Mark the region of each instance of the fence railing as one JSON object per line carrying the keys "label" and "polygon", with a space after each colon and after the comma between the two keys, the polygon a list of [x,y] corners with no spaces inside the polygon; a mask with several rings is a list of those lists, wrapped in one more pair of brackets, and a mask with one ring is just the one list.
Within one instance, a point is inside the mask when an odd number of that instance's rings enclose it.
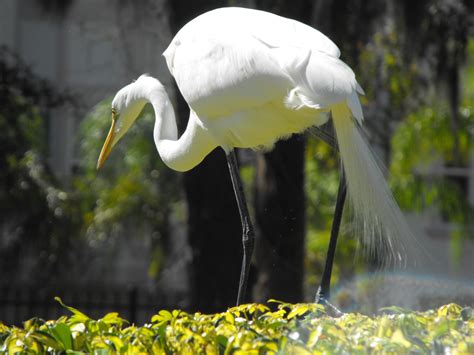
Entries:
{"label": "fence railing", "polygon": [[64,303],[80,310],[92,318],[97,319],[110,312],[118,312],[120,316],[135,324],[143,324],[150,321],[152,315],[161,309],[172,309],[161,295],[137,287],[103,286],[98,287],[90,286],[62,286],[42,288],[37,286],[23,285],[0,285],[0,322],[9,325],[20,325],[23,321],[36,317],[47,320],[56,319],[64,315],[69,315],[71,313],[54,300],[55,295],[60,297]]}

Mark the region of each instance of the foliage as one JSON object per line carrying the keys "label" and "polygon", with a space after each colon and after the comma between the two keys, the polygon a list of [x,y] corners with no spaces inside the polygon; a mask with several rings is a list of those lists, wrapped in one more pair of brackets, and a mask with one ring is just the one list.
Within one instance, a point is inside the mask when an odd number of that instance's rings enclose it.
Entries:
{"label": "foliage", "polygon": [[94,352],[102,354],[117,353],[123,354],[142,353],[164,354],[169,353],[192,354],[196,353],[225,354],[274,354],[293,353],[297,354],[324,353],[366,353],[370,352],[393,353],[470,353],[474,351],[474,312],[472,308],[462,308],[455,304],[449,304],[438,309],[424,312],[415,312],[395,307],[382,309],[380,314],[372,317],[355,313],[348,313],[338,318],[329,317],[321,304],[291,304],[270,300],[278,305],[278,309],[274,311],[262,304],[245,304],[217,314],[188,313],[178,310],[161,310],[153,316],[150,323],[140,327],[129,323],[116,313],[110,313],[98,320],[92,319],[80,311],[62,304],[73,314],[68,317],[64,316],[54,321],[46,321],[36,318],[25,321],[22,328],[6,326],[0,323],[0,352],[57,353],[81,354]]}
{"label": "foliage", "polygon": [[[358,80],[366,91],[366,95],[360,97],[365,112],[364,131],[369,132],[368,137],[372,146],[376,146],[382,163],[388,160],[391,154],[390,139],[393,133],[394,124],[402,120],[412,108],[418,106],[420,101],[428,99],[425,91],[420,99],[420,71],[415,58],[405,58],[404,53],[404,39],[395,23],[364,33],[365,40],[357,43],[356,48],[350,49],[350,44],[344,53],[352,53],[352,57],[345,59],[353,64]],[[328,244],[338,184],[339,162],[337,155],[330,147],[319,141],[310,140],[307,148],[306,165],[306,173],[307,179],[306,188],[308,204],[307,270],[314,270],[307,277],[310,288],[317,283],[315,274],[321,274]],[[334,280],[337,282],[341,276],[350,277],[362,264],[355,261],[357,241],[351,233],[350,224],[343,222],[341,237],[337,247],[336,259],[340,261],[334,265]],[[378,260],[370,260],[376,265]]]}
{"label": "foliage", "polygon": [[[305,169],[306,179],[305,186],[307,201],[307,228],[305,268],[311,271],[306,273],[306,289],[313,292],[313,298],[316,286],[319,282],[318,276],[322,274],[328,246],[331,226],[333,218],[339,179],[339,159],[334,149],[319,139],[315,138],[307,140]],[[357,246],[357,240],[351,236],[350,230],[344,226],[341,231],[343,243],[338,243],[336,254],[336,258],[340,262],[333,264],[333,279],[335,284],[343,274],[347,277],[353,274],[355,261],[354,257]]]}
{"label": "foliage", "polygon": [[466,65],[464,69],[464,72],[462,76],[462,86],[465,104],[467,105],[474,100],[474,38],[470,37],[467,44],[467,52]]}
{"label": "foliage", "polygon": [[474,115],[472,106],[474,83],[474,73],[472,69],[474,62],[474,43],[471,39],[468,43],[468,66],[463,73],[465,90],[464,102],[458,110],[456,135],[452,129],[452,113],[446,105],[434,104],[429,107],[422,107],[409,115],[397,129],[392,139],[393,156],[390,169],[392,174],[392,184],[403,207],[419,210],[429,207],[437,207],[444,218],[449,221],[463,225],[467,225],[471,219],[473,212],[467,201],[467,179],[448,177],[431,172],[434,169],[447,167],[468,168],[474,150],[473,139]]}
{"label": "foliage", "polygon": [[[151,236],[154,259],[150,267],[151,276],[156,276],[160,266],[162,241],[168,232],[168,216],[173,205],[179,196],[175,175],[165,168],[157,155],[152,139],[152,117],[148,110],[115,149],[103,170],[97,173],[95,165],[110,122],[110,100],[103,101],[84,119],[78,140],[80,144],[79,165],[69,186],[65,186],[55,179],[47,160],[48,144],[46,111],[58,107],[74,107],[76,103],[70,93],[58,93],[49,82],[36,76],[22,60],[7,48],[0,47],[0,144],[2,151],[0,158],[0,223],[3,229],[0,245],[0,268],[4,274],[3,281],[16,278],[16,273],[29,272],[17,266],[30,247],[35,256],[31,267],[36,268],[36,263],[41,264],[42,274],[51,282],[53,277],[60,278],[59,269],[66,270],[69,278],[73,267],[81,269],[80,262],[87,263],[83,255],[75,260],[73,265],[67,265],[77,253],[87,254],[90,250],[82,242],[87,241],[89,246],[97,246],[128,223],[135,222],[135,230],[141,225]],[[61,262],[61,268],[55,267]]]}
{"label": "foliage", "polygon": [[[391,172],[393,176],[393,184],[400,202],[404,207],[418,209],[425,208],[438,203],[443,214],[453,221],[461,222],[466,202],[464,195],[458,185],[438,175],[429,174],[431,167],[439,165],[448,165],[454,159],[453,155],[454,139],[450,129],[450,116],[445,107],[429,108],[423,108],[412,114],[400,125],[392,139],[393,153],[391,167]],[[461,154],[461,163],[466,167],[469,163],[470,153],[473,147],[470,129],[474,126],[474,113],[471,108],[465,107],[460,110],[459,117],[461,126],[457,138]]]}
{"label": "foliage", "polygon": [[42,265],[43,275],[48,275],[47,267],[55,268],[55,264],[66,258],[68,254],[65,250],[71,250],[68,239],[63,236],[69,234],[74,225],[73,211],[75,204],[69,203],[70,197],[53,177],[45,157],[46,153],[46,121],[43,116],[43,111],[67,104],[74,104],[68,93],[59,93],[46,81],[35,76],[23,62],[12,52],[5,47],[0,47],[0,144],[1,148],[0,161],[0,225],[2,225],[2,241],[0,245],[0,269],[7,275],[14,278],[19,254],[25,252],[25,240],[29,238],[29,245],[34,244],[40,255],[37,261]]}
{"label": "foliage", "polygon": [[468,181],[466,177],[444,175],[442,171],[450,167],[466,169],[469,165],[474,147],[472,138],[474,123],[474,113],[469,105],[461,108],[458,117],[459,126],[456,137],[452,135],[450,114],[446,107],[438,105],[434,107],[425,107],[410,115],[397,129],[392,139],[392,146],[393,152],[391,166],[391,180],[393,189],[402,207],[418,211],[430,208],[436,209],[445,221],[457,225],[450,233],[450,244],[453,260],[458,261],[462,253],[462,243],[465,238],[472,236],[472,223],[474,215],[474,211],[467,198]]}
{"label": "foliage", "polygon": [[151,276],[156,276],[161,260],[161,249],[163,240],[168,234],[168,219],[173,205],[179,198],[178,185],[175,173],[166,168],[157,153],[152,136],[154,117],[150,109],[146,109],[119,144],[114,149],[101,171],[96,171],[96,162],[102,145],[110,125],[110,98],[98,104],[82,122],[80,136],[80,168],[74,180],[75,191],[81,195],[82,207],[86,236],[94,245],[114,235],[129,223],[133,222],[135,232],[139,227],[151,229],[153,254],[159,258],[152,263]]}

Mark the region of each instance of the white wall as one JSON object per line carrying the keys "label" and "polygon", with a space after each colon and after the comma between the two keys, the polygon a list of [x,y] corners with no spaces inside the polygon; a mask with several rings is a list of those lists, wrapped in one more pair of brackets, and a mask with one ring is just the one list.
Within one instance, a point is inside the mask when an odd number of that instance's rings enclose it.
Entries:
{"label": "white wall", "polygon": [[0,45],[6,45],[18,53],[36,74],[51,81],[59,90],[71,90],[80,101],[81,105],[78,117],[73,116],[70,112],[60,109],[50,113],[50,162],[58,177],[67,178],[74,163],[75,137],[81,117],[100,101],[112,95],[124,85],[135,79],[142,73],[149,73],[160,78],[165,85],[172,82],[161,54],[171,39],[171,35],[163,7],[164,1],[132,2],[119,6],[120,1],[102,0],[89,0],[73,1],[64,16],[43,9],[38,0],[0,0]]}

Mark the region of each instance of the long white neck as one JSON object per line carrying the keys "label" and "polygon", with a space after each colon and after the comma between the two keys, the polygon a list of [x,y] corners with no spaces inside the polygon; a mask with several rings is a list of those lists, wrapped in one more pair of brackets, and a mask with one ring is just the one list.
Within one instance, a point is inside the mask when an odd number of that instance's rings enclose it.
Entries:
{"label": "long white neck", "polygon": [[217,145],[212,137],[202,125],[194,113],[191,113],[189,119],[187,127],[182,136],[178,140],[178,133],[175,114],[172,105],[164,88],[156,79],[149,78],[147,90],[143,90],[143,98],[151,103],[155,112],[154,140],[159,154],[165,164],[172,169],[179,171],[186,171],[191,169],[200,163]]}

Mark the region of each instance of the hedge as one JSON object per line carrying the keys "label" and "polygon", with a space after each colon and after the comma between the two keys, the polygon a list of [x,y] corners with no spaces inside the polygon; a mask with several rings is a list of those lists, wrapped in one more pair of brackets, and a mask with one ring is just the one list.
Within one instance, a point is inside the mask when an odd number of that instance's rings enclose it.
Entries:
{"label": "hedge", "polygon": [[[327,315],[323,306],[316,304],[292,304],[271,300],[269,306],[258,304],[247,304],[231,308],[225,312],[216,314],[188,313],[178,310],[161,310],[142,326],[131,324],[116,313],[110,313],[97,320],[92,319],[77,309],[65,305],[56,299],[71,312],[71,316],[47,321],[36,318],[25,321],[22,327],[11,327],[0,323],[0,352],[11,354],[19,353],[116,354],[148,353],[161,354],[169,353],[192,354],[202,353],[211,354],[306,354],[335,353],[341,354],[390,353],[446,353],[455,354],[474,353],[474,313],[472,308],[449,304],[434,310],[416,312],[394,307],[381,309],[378,315],[370,316],[350,312],[337,318]],[[273,311],[268,307],[275,306]]]}

